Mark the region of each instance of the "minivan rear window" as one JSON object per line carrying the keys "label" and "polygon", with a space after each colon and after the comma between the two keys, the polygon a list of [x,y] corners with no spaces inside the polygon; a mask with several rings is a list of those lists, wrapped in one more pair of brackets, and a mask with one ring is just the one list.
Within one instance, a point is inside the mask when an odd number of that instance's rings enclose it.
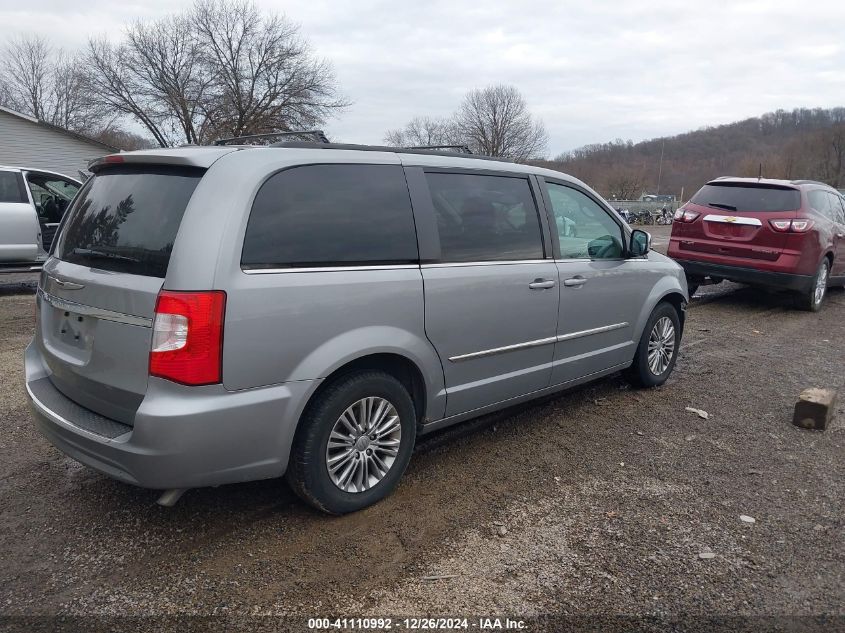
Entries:
{"label": "minivan rear window", "polygon": [[113,166],[101,171],[86,183],[67,215],[56,244],[54,254],[61,260],[100,269],[154,277],[165,277],[173,245],[187,205],[204,172],[203,169],[159,166]]}
{"label": "minivan rear window", "polygon": [[801,205],[801,199],[800,190],[763,184],[735,183],[710,183],[700,189],[691,200],[694,204],[730,211],[751,211],[772,212],[793,211],[799,209]]}

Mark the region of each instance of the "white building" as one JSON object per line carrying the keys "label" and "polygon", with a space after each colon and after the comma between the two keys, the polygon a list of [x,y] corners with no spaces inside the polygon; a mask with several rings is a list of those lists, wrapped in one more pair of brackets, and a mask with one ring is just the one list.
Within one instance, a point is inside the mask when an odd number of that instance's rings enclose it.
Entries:
{"label": "white building", "polygon": [[87,165],[91,160],[120,150],[113,147],[10,109],[0,106],[0,165],[46,169],[79,179],[79,171],[87,171]]}

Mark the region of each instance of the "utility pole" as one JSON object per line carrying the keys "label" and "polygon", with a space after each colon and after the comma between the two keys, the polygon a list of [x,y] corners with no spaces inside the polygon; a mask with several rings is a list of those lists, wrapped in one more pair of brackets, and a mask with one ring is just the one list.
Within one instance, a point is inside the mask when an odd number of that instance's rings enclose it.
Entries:
{"label": "utility pole", "polygon": [[661,144],[661,152],[659,164],[659,169],[657,185],[656,195],[659,195],[660,191],[660,187],[662,175],[662,165],[664,153],[665,143],[665,137]]}

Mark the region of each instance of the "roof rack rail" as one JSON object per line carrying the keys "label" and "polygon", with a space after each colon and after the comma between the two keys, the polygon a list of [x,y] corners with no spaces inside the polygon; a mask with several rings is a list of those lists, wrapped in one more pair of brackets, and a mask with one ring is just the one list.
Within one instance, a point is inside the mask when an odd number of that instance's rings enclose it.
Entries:
{"label": "roof rack rail", "polygon": [[467,145],[424,145],[422,146],[411,146],[403,147],[403,149],[416,150],[457,150],[461,153],[466,154],[474,154]]}
{"label": "roof rack rail", "polygon": [[213,145],[217,146],[240,143],[251,140],[269,140],[281,137],[293,136],[300,137],[313,137],[318,143],[330,143],[323,130],[302,130],[300,131],[287,131],[247,135],[235,137],[219,139],[214,141]]}
{"label": "roof rack rail", "polygon": [[383,146],[337,143],[318,143],[294,140],[296,141],[285,141],[271,144],[270,147],[279,148],[292,148],[338,150],[348,150],[382,152],[404,154],[414,154],[439,156],[512,163],[513,160],[502,157],[493,157],[474,154],[463,156],[452,150],[424,149],[416,149],[388,146]]}

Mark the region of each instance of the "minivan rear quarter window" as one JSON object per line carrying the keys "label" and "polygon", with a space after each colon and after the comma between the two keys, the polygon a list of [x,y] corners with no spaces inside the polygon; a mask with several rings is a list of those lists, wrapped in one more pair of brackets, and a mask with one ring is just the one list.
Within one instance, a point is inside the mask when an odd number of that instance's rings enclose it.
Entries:
{"label": "minivan rear quarter window", "polygon": [[263,184],[256,196],[246,230],[241,263],[245,269],[256,268],[408,264],[418,260],[417,244],[409,193],[402,168],[397,165],[324,165],[301,166],[276,173]]}
{"label": "minivan rear quarter window", "polygon": [[111,271],[163,278],[166,274],[172,248],[187,205],[204,172],[202,169],[149,166],[140,167],[114,166],[102,170],[87,183],[74,202],[56,244],[55,254],[59,259],[73,263]]}
{"label": "minivan rear quarter window", "polygon": [[760,184],[740,183],[710,183],[700,189],[691,200],[694,204],[730,211],[745,211],[778,212],[793,211],[799,209],[801,205],[801,195],[799,190],[791,188]]}

